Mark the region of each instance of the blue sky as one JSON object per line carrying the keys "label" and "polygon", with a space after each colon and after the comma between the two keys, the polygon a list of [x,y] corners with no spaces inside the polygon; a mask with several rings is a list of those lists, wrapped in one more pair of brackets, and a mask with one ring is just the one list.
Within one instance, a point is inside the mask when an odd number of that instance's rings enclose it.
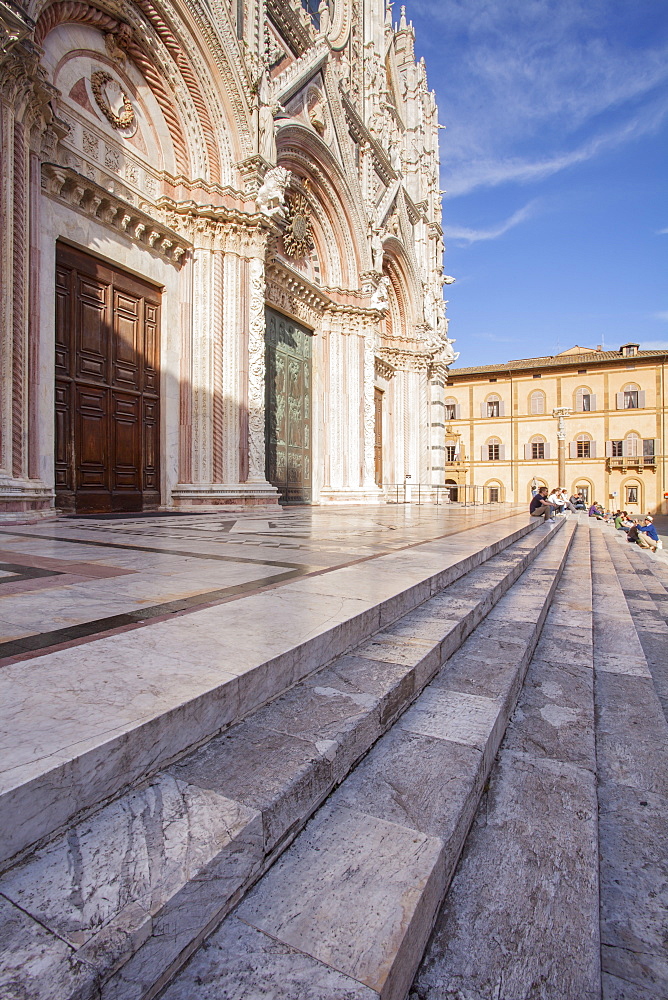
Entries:
{"label": "blue sky", "polygon": [[556,353],[573,345],[615,347],[630,339],[646,347],[668,347],[668,1],[652,0],[408,0],[407,15],[416,28],[416,53],[426,59],[429,84],[436,92],[441,124],[441,180],[446,251],[444,271],[457,277],[456,284],[446,287],[451,336],[457,340],[458,367]]}

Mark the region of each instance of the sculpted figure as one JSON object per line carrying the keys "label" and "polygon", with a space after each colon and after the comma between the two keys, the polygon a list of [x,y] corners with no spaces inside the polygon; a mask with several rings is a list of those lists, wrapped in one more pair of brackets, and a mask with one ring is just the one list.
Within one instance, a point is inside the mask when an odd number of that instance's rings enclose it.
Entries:
{"label": "sculpted figure", "polygon": [[371,244],[373,269],[378,272],[382,272],[382,268],[384,255],[383,244],[379,229],[372,232]]}
{"label": "sculpted figure", "polygon": [[258,143],[258,151],[265,161],[273,165],[277,163],[276,131],[274,119],[277,114],[284,110],[279,103],[272,101],[266,76],[263,77],[258,94],[258,130],[259,134]]}
{"label": "sculpted figure", "polygon": [[285,203],[285,191],[290,182],[291,176],[290,171],[283,167],[275,167],[264,176],[264,181],[256,197],[256,205],[259,211],[271,218],[282,216]]}
{"label": "sculpted figure", "polygon": [[388,275],[383,275],[371,298],[371,307],[378,310],[385,310],[390,307],[388,289],[390,281]]}

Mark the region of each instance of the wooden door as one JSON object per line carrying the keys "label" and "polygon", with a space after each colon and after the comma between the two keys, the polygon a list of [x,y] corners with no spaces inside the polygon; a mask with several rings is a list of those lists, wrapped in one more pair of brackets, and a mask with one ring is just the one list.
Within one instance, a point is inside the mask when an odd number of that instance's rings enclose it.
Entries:
{"label": "wooden door", "polygon": [[383,398],[384,392],[375,386],[374,391],[375,417],[374,428],[375,429],[374,448],[375,472],[375,482],[377,486],[383,486]]}
{"label": "wooden door", "polygon": [[313,337],[310,331],[268,307],[266,311],[266,479],[279,490],[279,499],[285,503],[310,503],[312,498],[311,465],[311,346]]}
{"label": "wooden door", "polygon": [[57,507],[76,512],[136,511],[156,508],[159,503],[159,330],[160,294],[153,286],[65,245],[57,244],[56,271],[55,485]]}

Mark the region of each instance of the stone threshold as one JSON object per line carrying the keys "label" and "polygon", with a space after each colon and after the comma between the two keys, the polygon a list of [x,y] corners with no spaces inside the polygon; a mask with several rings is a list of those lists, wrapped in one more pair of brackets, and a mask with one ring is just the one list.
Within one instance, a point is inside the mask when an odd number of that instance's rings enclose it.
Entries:
{"label": "stone threshold", "polygon": [[5,861],[51,835],[77,816],[141,780],[287,690],[305,676],[352,648],[536,528],[524,514],[354,565],[170,620],[6,666],[0,674],[1,733],[5,753],[0,778],[0,861]]}
{"label": "stone threshold", "polygon": [[[81,822],[2,878],[0,893],[60,941],[49,952],[56,978],[69,969],[81,990],[85,983],[103,981],[102,997],[152,997],[246,890],[289,844],[323,800],[416,697],[440,667],[532,562],[541,576],[540,554],[563,524],[558,522],[523,537],[357,647],[194,753]],[[130,874],[122,861],[130,850],[134,860]],[[499,639],[487,640],[498,657]]]}

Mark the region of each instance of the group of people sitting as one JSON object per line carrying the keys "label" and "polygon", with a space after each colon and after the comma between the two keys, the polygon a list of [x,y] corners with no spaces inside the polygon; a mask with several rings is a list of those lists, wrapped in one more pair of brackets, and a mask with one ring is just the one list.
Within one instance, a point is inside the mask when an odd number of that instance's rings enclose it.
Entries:
{"label": "group of people sitting", "polygon": [[[613,524],[615,528],[626,532],[628,541],[653,551],[662,546],[651,515],[647,515],[641,524],[632,519],[626,511],[617,511],[613,513],[604,509],[600,504],[594,502],[588,509],[588,516]],[[542,517],[546,520],[553,520],[559,514],[564,514],[568,511],[587,510],[587,506],[580,493],[568,497],[565,488],[559,488],[550,492],[548,487],[540,487],[534,492],[530,505],[530,516]]]}
{"label": "group of people sitting", "polygon": [[563,514],[569,510],[573,512],[587,509],[581,494],[577,493],[569,497],[566,488],[555,488],[551,493],[547,487],[539,487],[534,493],[530,505],[530,516],[543,516],[545,520],[552,519],[558,514]]}

